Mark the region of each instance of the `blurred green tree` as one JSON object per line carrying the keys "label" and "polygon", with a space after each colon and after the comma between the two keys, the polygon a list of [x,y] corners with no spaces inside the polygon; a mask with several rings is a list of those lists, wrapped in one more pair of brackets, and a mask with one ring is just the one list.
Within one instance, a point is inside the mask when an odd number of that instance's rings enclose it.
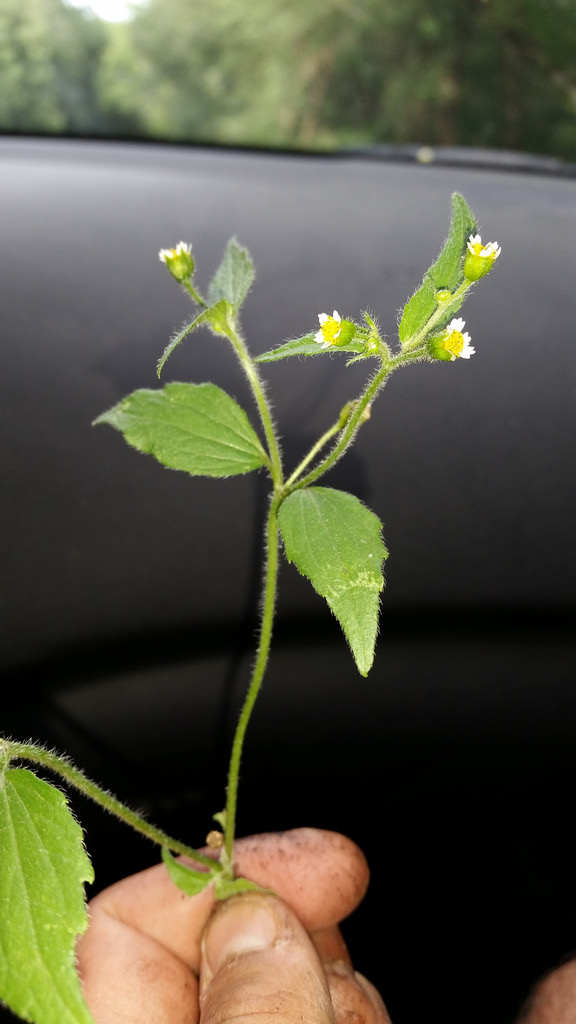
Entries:
{"label": "blurred green tree", "polygon": [[106,54],[101,77],[102,94],[108,107],[140,121],[142,133],[165,137],[267,145],[325,148],[350,143],[398,142],[516,148],[576,159],[576,66],[573,60],[573,41],[576,37],[576,5],[573,0],[409,0],[223,0],[150,0],[129,25],[121,26]]}
{"label": "blurred green tree", "polygon": [[80,11],[66,6],[59,0],[0,0],[0,130],[7,132],[32,132],[93,134],[105,131],[96,85],[96,70],[106,43],[105,27],[96,19],[87,17]]}
{"label": "blurred green tree", "polygon": [[58,0],[0,0],[0,129],[133,136],[239,144],[320,149],[379,143],[408,143],[518,149],[576,160],[576,65],[573,54],[576,31],[575,0],[388,0],[199,0],[148,0],[127,23],[105,25]]}

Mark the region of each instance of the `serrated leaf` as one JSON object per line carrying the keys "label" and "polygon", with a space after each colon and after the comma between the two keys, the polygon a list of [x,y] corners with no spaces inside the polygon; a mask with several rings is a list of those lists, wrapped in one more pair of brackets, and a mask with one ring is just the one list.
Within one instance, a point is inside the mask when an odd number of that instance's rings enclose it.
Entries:
{"label": "serrated leaf", "polygon": [[172,353],[188,335],[207,321],[207,310],[204,310],[191,321],[183,327],[181,331],[174,335],[170,340],[157,364],[157,374],[159,378],[163,368],[169,357]]}
{"label": "serrated leaf", "polygon": [[189,896],[195,895],[201,892],[211,884],[214,880],[216,873],[221,871],[221,866],[215,861],[214,870],[201,871],[193,869],[175,859],[167,849],[162,848],[162,859],[174,884]]}
{"label": "serrated leaf", "polygon": [[18,1015],[37,1024],[93,1024],[93,1019],[84,1001],[75,966],[75,940],[88,926],[84,898],[84,882],[93,882],[93,870],[83,846],[82,831],[69,809],[64,794],[26,769],[7,769],[0,779],[0,998]]}
{"label": "serrated leaf", "polygon": [[122,433],[127,443],[141,451],[152,455],[165,466],[195,475],[221,477],[245,473],[267,464],[267,456],[243,409],[225,391],[210,383],[199,384],[171,383],[160,390],[143,389],[134,392],[95,420],[95,424],[107,423]]}
{"label": "serrated leaf", "polygon": [[361,342],[354,342],[341,346],[332,345],[328,347],[324,347],[316,342],[313,333],[289,341],[272,350],[263,353],[255,358],[255,362],[267,363],[276,361],[293,356],[315,356],[343,352],[364,353],[365,345]]}
{"label": "serrated leaf", "polygon": [[372,664],[378,627],[379,596],[383,586],[382,563],[388,554],[381,537],[382,526],[378,518],[354,496],[342,491],[319,487],[295,490],[280,506],[278,518],[287,558],[309,579],[317,592],[324,597],[343,629],[360,673],[366,676]]}
{"label": "serrated leaf", "polygon": [[[437,307],[435,296],[437,291],[445,289],[452,292],[464,281],[463,266],[463,256],[469,236],[476,232],[477,224],[474,215],[463,197],[455,192],[452,197],[452,214],[449,235],[438,257],[426,273],[421,285],[406,304],[399,326],[399,337],[401,342],[407,341],[423,329]],[[461,306],[463,299],[445,306],[445,319],[436,323],[435,327],[441,329]]]}
{"label": "serrated leaf", "polygon": [[221,263],[213,277],[208,290],[208,297],[210,305],[218,303],[222,298],[230,302],[236,312],[239,310],[254,279],[254,267],[248,250],[239,244],[233,237],[228,243]]}

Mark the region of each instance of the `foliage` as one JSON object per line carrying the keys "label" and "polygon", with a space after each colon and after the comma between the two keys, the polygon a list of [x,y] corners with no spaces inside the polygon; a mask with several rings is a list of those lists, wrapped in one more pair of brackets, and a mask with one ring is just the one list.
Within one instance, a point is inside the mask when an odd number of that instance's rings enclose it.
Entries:
{"label": "foliage", "polygon": [[26,769],[6,767],[6,763],[0,770],[0,996],[14,1012],[39,1024],[92,1024],[92,1018],[85,1005],[75,967],[74,949],[76,937],[84,931],[88,922],[84,903],[83,882],[93,880],[93,871],[82,844],[82,831],[69,811],[64,794]]}
{"label": "foliage", "polygon": [[271,18],[269,0],[148,0],[128,23],[105,25],[58,0],[0,0],[0,31],[4,45],[0,59],[0,130],[148,136],[159,138],[324,149],[350,144],[403,143],[519,149],[576,160],[576,66],[573,59],[573,41],[576,36],[576,7],[571,0],[504,0],[463,4],[458,0],[341,0],[278,0]]}
{"label": "foliage", "polygon": [[66,6],[59,0],[0,0],[0,36],[2,43],[0,54],[0,130],[17,132],[100,133],[105,129],[97,88],[97,72],[106,43],[106,32],[98,20],[86,18],[80,11]]}

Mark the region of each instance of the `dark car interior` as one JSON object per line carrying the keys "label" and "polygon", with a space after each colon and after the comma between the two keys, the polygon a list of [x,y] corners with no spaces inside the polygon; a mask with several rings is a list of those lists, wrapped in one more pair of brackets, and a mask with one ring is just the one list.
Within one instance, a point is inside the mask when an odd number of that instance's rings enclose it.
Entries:
{"label": "dark car interior", "polygon": [[[576,947],[574,784],[576,712],[574,613],[576,582],[574,444],[576,413],[576,175],[570,166],[469,150],[430,151],[424,164],[410,148],[315,155],[188,146],[3,137],[0,141],[2,327],[1,474],[1,733],[66,751],[87,773],[181,839],[200,845],[223,801],[228,747],[251,665],[261,573],[259,540],[268,498],[264,473],[218,481],[167,471],[91,421],[134,388],[156,387],[155,364],[171,334],[191,313],[185,297],[157,260],[159,248],[191,241],[205,287],[231,234],[250,249],[258,272],[242,321],[254,353],[316,328],[318,312],[373,313],[393,343],[398,315],[448,234],[451,192],[461,191],[478,217],[483,237],[500,243],[503,256],[462,309],[477,354],[471,360],[418,364],[393,376],[350,454],[325,482],[355,493],[382,518],[389,553],[376,662],[366,680],[358,675],[336,620],[293,566],[282,565],[277,626],[269,673],[249,731],[240,791],[239,834],[313,825],[346,833],[365,850],[373,879],[366,901],[344,927],[356,966],[380,988],[394,1024],[511,1024],[534,981]],[[360,388],[367,368],[331,359],[292,359],[265,367],[288,465],[294,464]],[[158,860],[157,849],[76,795],[71,796],[97,870],[95,891]],[[214,381],[251,409],[245,382],[225,342],[201,331],[189,337],[168,362],[163,380]]]}

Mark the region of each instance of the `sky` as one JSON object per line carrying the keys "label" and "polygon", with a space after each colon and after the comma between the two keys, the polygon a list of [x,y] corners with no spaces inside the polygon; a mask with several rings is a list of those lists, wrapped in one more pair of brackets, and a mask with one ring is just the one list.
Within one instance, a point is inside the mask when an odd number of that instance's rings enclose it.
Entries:
{"label": "sky", "polygon": [[67,0],[73,6],[90,10],[101,19],[109,21],[121,21],[128,20],[131,16],[131,8],[143,0],[106,0],[105,0]]}

